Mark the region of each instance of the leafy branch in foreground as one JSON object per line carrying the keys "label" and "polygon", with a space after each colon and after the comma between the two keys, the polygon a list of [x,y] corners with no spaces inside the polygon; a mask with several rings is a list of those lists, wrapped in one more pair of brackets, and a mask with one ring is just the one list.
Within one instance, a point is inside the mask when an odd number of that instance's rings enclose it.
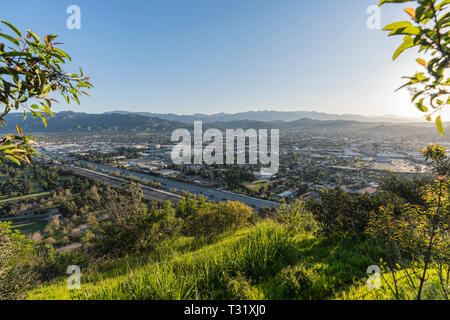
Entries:
{"label": "leafy branch in foreground", "polygon": [[[449,220],[450,208],[449,193],[450,181],[448,177],[450,160],[446,155],[447,150],[439,145],[428,145],[422,152],[434,171],[439,177],[431,184],[422,188],[422,195],[426,206],[405,204],[403,213],[397,213],[392,205],[380,208],[379,212],[372,212],[366,232],[383,244],[387,251],[387,261],[382,263],[383,268],[391,278],[393,285],[389,287],[396,299],[400,299],[403,284],[419,300],[423,298],[424,290],[430,285],[428,281],[430,277],[431,269],[435,270],[439,279],[439,286],[433,289],[442,298],[448,300],[449,296],[450,266],[449,268],[450,257]],[[399,274],[404,275],[400,279]]]}
{"label": "leafy branch in foreground", "polygon": [[[6,34],[0,28],[0,105],[4,105],[4,109],[0,114],[0,127],[6,126],[5,116],[12,110],[22,110],[24,114],[24,122],[29,112],[34,118],[39,117],[47,127],[47,117],[53,115],[51,108],[53,102],[59,103],[50,94],[59,93],[68,104],[72,100],[79,104],[79,94],[89,95],[84,90],[92,88],[92,84],[88,82],[89,78],[84,76],[80,67],[79,74],[65,73],[62,68],[64,64],[71,60],[70,56],[62,50],[56,47],[59,43],[54,42],[58,35],[52,34],[48,35],[42,40],[33,32],[28,29],[23,37],[22,32],[7,21],[0,20],[0,24],[7,27],[12,35]],[[10,134],[0,139],[0,163],[8,159],[20,165],[21,162],[30,162],[32,156],[38,154],[31,145],[33,138],[24,135],[20,126],[16,126],[17,134]]]}
{"label": "leafy branch in foreground", "polygon": [[403,36],[403,41],[393,55],[393,60],[396,60],[399,55],[405,51],[416,47],[422,55],[416,59],[417,63],[423,68],[423,71],[417,73],[410,77],[405,77],[409,81],[398,89],[407,87],[410,91],[412,95],[412,101],[419,110],[425,113],[427,121],[431,121],[432,117],[436,115],[435,120],[436,126],[440,134],[444,136],[444,132],[442,124],[441,113],[444,107],[450,105],[450,78],[448,73],[450,62],[450,14],[449,10],[450,4],[450,0],[381,0],[379,4],[380,6],[387,3],[398,3],[415,2],[419,5],[415,8],[406,8],[405,11],[410,17],[412,21],[402,21],[393,23],[385,26],[383,30],[390,31],[389,36],[394,36],[399,35]]}

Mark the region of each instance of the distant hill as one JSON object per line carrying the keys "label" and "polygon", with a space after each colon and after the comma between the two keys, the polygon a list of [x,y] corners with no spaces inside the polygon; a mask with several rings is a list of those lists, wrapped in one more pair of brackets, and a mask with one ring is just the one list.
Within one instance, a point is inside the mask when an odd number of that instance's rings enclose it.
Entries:
{"label": "distant hill", "polygon": [[[138,112],[134,112],[134,114],[151,117],[155,117],[166,120],[183,122],[187,123],[191,123],[196,120],[201,120],[204,122],[223,122],[245,120],[268,122],[275,121],[284,121],[288,122],[298,120],[304,118],[308,118],[312,120],[343,120],[350,121],[373,122],[401,123],[414,122],[418,122],[421,120],[393,115],[379,116],[365,116],[350,114],[330,114],[312,111],[265,111],[251,111],[238,113],[234,114],[220,113],[210,115],[202,114],[185,115]],[[130,114],[133,112],[123,111],[114,111],[108,112],[105,114]]]}
{"label": "distant hill", "polygon": [[30,114],[23,123],[23,114],[15,113],[11,113],[6,116],[6,121],[8,126],[4,128],[0,128],[0,132],[6,132],[15,131],[15,125],[19,124],[25,133],[32,132],[126,132],[169,132],[186,125],[181,123],[155,118],[141,116],[134,114],[92,114],[69,112],[60,112],[47,119],[48,125],[46,128],[39,118],[34,119]]}
{"label": "distant hill", "polygon": [[[92,114],[69,112],[60,112],[49,118],[47,129],[38,118],[34,119],[29,115],[24,123],[22,113],[11,113],[6,116],[8,126],[0,129],[0,134],[16,131],[15,124],[20,125],[26,134],[37,133],[122,133],[147,133],[169,135],[174,129],[185,128],[191,131],[194,122],[183,122],[125,112],[123,113]],[[253,129],[280,129],[280,133],[287,132],[321,133],[336,134],[341,133],[355,135],[364,133],[374,135],[386,134],[401,137],[421,136],[438,137],[437,131],[433,123],[426,122],[401,124],[382,122],[365,122],[353,120],[317,120],[304,117],[293,121],[284,121],[280,120],[272,121],[247,120],[207,121],[203,122],[203,130],[210,128],[217,128],[223,130],[231,128]],[[445,125],[446,132],[450,132],[450,123]],[[449,134],[444,138],[448,141]]]}

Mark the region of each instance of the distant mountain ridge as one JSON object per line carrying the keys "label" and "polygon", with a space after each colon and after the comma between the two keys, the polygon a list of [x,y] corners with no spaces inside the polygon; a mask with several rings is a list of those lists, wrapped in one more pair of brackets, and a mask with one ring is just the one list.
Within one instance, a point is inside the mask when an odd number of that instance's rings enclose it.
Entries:
{"label": "distant mountain ridge", "polygon": [[281,121],[290,122],[304,118],[308,118],[312,120],[344,120],[349,121],[372,122],[403,123],[420,122],[420,119],[404,117],[395,115],[375,116],[366,116],[351,114],[330,114],[313,111],[277,111],[263,110],[261,111],[249,111],[232,114],[220,113],[209,115],[197,113],[192,115],[181,115],[170,113],[166,114],[158,113],[142,112],[114,111],[104,113],[106,114],[135,114],[143,116],[160,118],[165,120],[176,121],[187,123],[200,120],[206,123],[209,122],[223,122],[243,120],[258,121],[264,122]]}
{"label": "distant mountain ridge", "polygon": [[[30,115],[24,122],[22,113],[9,113],[6,117],[7,126],[0,128],[0,134],[11,133],[16,131],[15,125],[19,125],[25,134],[44,133],[112,134],[116,133],[127,134],[136,134],[145,133],[169,136],[176,129],[185,128],[189,130],[193,130],[193,122],[184,122],[169,120],[132,113],[124,112],[117,112],[102,114],[93,114],[69,112],[60,112],[47,119],[47,127],[38,119],[33,119]],[[310,134],[317,133],[337,134],[341,133],[350,134],[357,134],[368,133],[376,135],[387,133],[407,137],[412,134],[431,135],[438,135],[434,124],[425,121],[418,123],[408,123],[366,122],[351,120],[316,120],[304,117],[296,120],[286,121],[281,120],[269,121],[247,120],[242,119],[234,120],[226,116],[227,121],[219,121],[211,122],[211,118],[203,123],[203,130],[210,128],[217,128],[222,130],[234,128],[252,129],[280,129],[280,132],[302,132]],[[446,131],[450,131],[450,123],[445,123]],[[202,115],[193,115],[194,118]],[[221,117],[212,117],[219,120]]]}
{"label": "distant mountain ridge", "polygon": [[15,132],[15,124],[19,125],[24,132],[72,132],[76,133],[91,132],[157,132],[163,133],[170,132],[183,125],[182,123],[155,118],[141,116],[134,114],[94,114],[78,113],[68,111],[64,112],[55,113],[54,116],[47,119],[48,126],[46,128],[39,118],[34,119],[30,116],[23,122],[23,114],[17,113],[9,113],[5,118],[8,125],[4,128],[0,128],[0,132],[11,131],[11,127]]}

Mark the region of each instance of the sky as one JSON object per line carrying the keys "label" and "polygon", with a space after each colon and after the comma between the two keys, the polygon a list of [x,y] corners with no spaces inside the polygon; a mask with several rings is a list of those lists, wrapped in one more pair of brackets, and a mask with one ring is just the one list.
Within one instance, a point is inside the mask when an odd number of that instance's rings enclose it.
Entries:
{"label": "sky", "polygon": [[[2,2],[0,17],[14,24],[22,30],[30,29],[41,36],[56,32],[62,49],[72,56],[73,61],[64,68],[68,72],[75,72],[80,65],[96,87],[90,91],[91,97],[81,98],[81,105],[57,105],[56,111],[68,110],[91,113],[119,110],[185,114],[202,113],[210,114],[220,112],[233,113],[252,110],[300,110],[342,114],[382,115],[389,114],[417,117],[422,115],[411,103],[408,91],[394,92],[405,80],[400,78],[411,74],[419,68],[411,54],[401,56],[396,62],[392,62],[392,54],[401,42],[401,38],[388,38],[386,32],[369,29],[366,23],[370,16],[367,12],[368,6],[377,4],[378,0],[120,0],[58,0],[50,1],[23,0]],[[381,7],[381,25],[408,18],[399,5],[390,5]],[[81,10],[81,29],[69,30],[65,24],[70,15],[66,11],[70,5],[78,5]]]}

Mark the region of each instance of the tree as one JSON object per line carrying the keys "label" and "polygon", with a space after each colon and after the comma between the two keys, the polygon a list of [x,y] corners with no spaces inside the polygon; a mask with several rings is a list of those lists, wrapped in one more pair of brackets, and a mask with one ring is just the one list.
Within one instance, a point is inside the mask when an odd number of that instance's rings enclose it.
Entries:
{"label": "tree", "polygon": [[373,212],[369,220],[368,227],[366,232],[383,244],[387,251],[387,260],[385,266],[392,278],[395,287],[390,287],[397,299],[400,297],[401,286],[399,284],[400,277],[396,274],[406,274],[406,284],[410,292],[414,292],[416,298],[420,300],[422,298],[425,285],[429,279],[430,269],[436,270],[440,284],[439,292],[444,299],[449,299],[448,283],[450,279],[449,267],[450,259],[450,242],[448,236],[449,231],[448,227],[450,210],[448,169],[449,159],[445,156],[446,150],[442,146],[430,145],[423,152],[427,160],[431,160],[431,164],[438,175],[438,179],[433,183],[424,187],[422,192],[425,205],[406,204],[402,214],[395,213],[391,205],[380,208],[379,212]]}
{"label": "tree", "polygon": [[334,189],[320,191],[321,201],[310,200],[306,202],[306,209],[314,214],[315,219],[320,225],[319,233],[327,236],[336,235],[346,237],[352,237],[361,238],[364,234],[369,218],[370,212],[378,209],[381,205],[387,201],[393,204],[396,212],[402,207],[402,203],[398,203],[397,199],[384,195],[351,195],[340,189]]}
{"label": "tree", "polygon": [[391,193],[405,200],[407,203],[423,205],[424,204],[424,200],[421,194],[422,192],[422,188],[434,180],[429,177],[424,177],[413,179],[404,178],[396,174],[392,174],[386,177],[382,177],[380,183],[380,190]]}
{"label": "tree", "polygon": [[93,228],[96,235],[94,242],[101,253],[106,254],[117,255],[117,256],[132,252],[138,252],[144,249],[151,248],[162,241],[176,235],[179,226],[178,219],[175,218],[175,210],[168,200],[161,209],[152,208],[152,210],[148,210],[147,206],[143,203],[143,193],[141,187],[132,182],[127,185],[125,189],[120,191],[111,189],[106,193],[105,200],[106,211],[105,218],[98,222],[94,222]]}
{"label": "tree", "polygon": [[[39,117],[47,127],[47,117],[53,115],[51,108],[53,102],[58,102],[52,93],[59,93],[68,104],[72,100],[79,104],[79,94],[89,95],[83,90],[92,88],[92,84],[87,81],[90,77],[84,77],[83,71],[79,68],[79,74],[65,73],[62,68],[64,64],[71,60],[70,56],[62,50],[55,46],[61,43],[54,42],[58,35],[52,34],[45,36],[43,43],[34,32],[27,30],[26,36],[22,36],[22,32],[7,21],[1,20],[0,23],[7,27],[11,31],[12,35],[0,32],[0,105],[4,105],[4,109],[0,116],[0,128],[6,125],[5,116],[13,109],[23,111],[25,120],[29,112],[34,118]],[[21,162],[30,162],[32,156],[38,154],[31,145],[32,138],[23,134],[21,127],[16,125],[17,134],[9,134],[0,139],[0,163],[8,159],[20,165]]]}
{"label": "tree", "polygon": [[436,126],[440,134],[444,136],[444,131],[442,126],[441,113],[444,107],[450,105],[450,78],[448,72],[450,61],[450,12],[448,12],[450,1],[446,0],[381,0],[379,4],[380,6],[387,3],[397,3],[414,2],[419,5],[415,8],[406,8],[405,11],[410,17],[412,21],[406,21],[396,22],[385,26],[383,30],[390,31],[389,36],[394,36],[399,35],[403,36],[403,41],[393,55],[393,61],[404,51],[417,47],[421,55],[415,60],[424,70],[409,77],[404,77],[409,81],[398,89],[405,87],[409,89],[412,95],[412,101],[420,111],[426,113],[426,120],[431,121],[433,116],[437,114],[435,118]]}

